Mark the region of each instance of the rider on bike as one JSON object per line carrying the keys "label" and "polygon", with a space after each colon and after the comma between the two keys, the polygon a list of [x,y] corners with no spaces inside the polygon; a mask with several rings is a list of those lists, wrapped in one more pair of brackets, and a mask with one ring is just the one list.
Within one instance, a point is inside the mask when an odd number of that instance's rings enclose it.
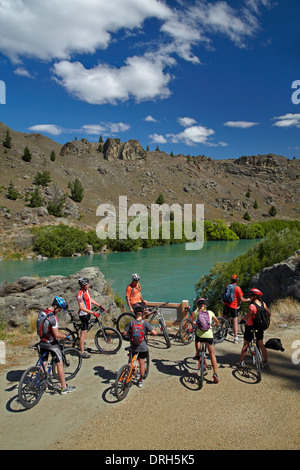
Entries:
{"label": "rider on bike", "polygon": [[87,334],[89,322],[90,320],[91,314],[95,315],[98,319],[99,314],[91,310],[91,305],[96,305],[97,307],[101,307],[101,305],[91,298],[89,291],[89,279],[85,278],[80,278],[78,281],[80,289],[77,295],[77,299],[79,307],[79,311],[78,312],[82,325],[81,333],[80,338],[80,349],[82,358],[90,358],[91,356],[84,351],[84,347],[85,339]]}
{"label": "rider on bike", "polygon": [[62,354],[58,339],[65,339],[67,336],[58,331],[58,320],[56,315],[63,309],[67,309],[67,304],[63,298],[55,296],[51,306],[41,311],[38,315],[36,327],[37,329],[37,333],[40,337],[41,342],[40,347],[40,351],[41,355],[47,353],[44,360],[44,366],[46,367],[48,359],[49,351],[56,362],[59,379],[61,383],[61,394],[66,394],[75,390],[75,386],[68,386],[65,381],[64,366],[63,368]]}

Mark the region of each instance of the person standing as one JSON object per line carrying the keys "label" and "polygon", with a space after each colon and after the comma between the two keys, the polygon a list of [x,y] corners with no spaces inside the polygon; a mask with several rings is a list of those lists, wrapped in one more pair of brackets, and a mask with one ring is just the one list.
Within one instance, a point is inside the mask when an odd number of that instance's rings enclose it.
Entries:
{"label": "person standing", "polygon": [[[200,343],[205,342],[210,356],[213,370],[213,382],[218,384],[219,380],[217,373],[217,362],[214,345],[213,334],[212,328],[213,324],[218,324],[218,321],[215,315],[211,310],[207,310],[207,301],[203,298],[199,298],[197,301],[197,308],[192,315],[192,319],[196,322],[197,328],[195,338],[195,344],[196,354],[195,359],[199,360],[200,356]],[[207,326],[202,326],[199,321],[199,315],[201,312],[207,316]]]}
{"label": "person standing", "polygon": [[133,313],[136,306],[141,306],[145,308],[147,304],[143,299],[141,291],[141,286],[139,282],[140,278],[139,274],[135,273],[133,274],[132,275],[132,279],[131,283],[127,286],[126,291],[126,300],[129,308],[129,312]]}
{"label": "person standing", "polygon": [[91,315],[92,314],[98,318],[99,314],[91,310],[92,305],[99,307],[101,307],[101,305],[91,298],[89,290],[89,279],[85,278],[80,278],[78,281],[80,289],[77,295],[77,299],[79,307],[79,311],[78,312],[82,325],[81,333],[80,338],[80,349],[82,358],[90,358],[91,356],[84,351],[84,347],[85,339],[87,335],[88,327]]}
{"label": "person standing", "polygon": [[243,341],[238,338],[238,302],[249,302],[250,298],[246,299],[241,289],[237,284],[239,280],[238,274],[233,274],[231,277],[231,282],[225,286],[225,293],[228,291],[232,297],[230,300],[224,300],[224,305],[223,314],[228,317],[233,317],[234,344]]}

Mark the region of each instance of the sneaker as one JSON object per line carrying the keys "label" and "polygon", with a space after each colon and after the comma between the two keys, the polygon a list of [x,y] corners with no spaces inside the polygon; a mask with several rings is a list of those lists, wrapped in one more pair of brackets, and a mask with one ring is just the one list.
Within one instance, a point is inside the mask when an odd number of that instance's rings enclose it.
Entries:
{"label": "sneaker", "polygon": [[238,367],[244,368],[246,366],[245,361],[239,361],[237,364]]}
{"label": "sneaker", "polygon": [[61,388],[61,395],[63,395],[74,391],[76,387],[72,386],[68,386],[66,383],[66,388]]}
{"label": "sneaker", "polygon": [[265,370],[270,370],[270,366],[269,362],[265,361],[267,362],[263,362],[263,364],[262,364]]}
{"label": "sneaker", "polygon": [[141,388],[143,385],[143,380],[139,379],[138,383],[138,387]]}
{"label": "sneaker", "polygon": [[92,357],[90,356],[92,355],[90,355],[85,352],[80,356],[85,359]]}
{"label": "sneaker", "polygon": [[196,355],[193,357],[193,360],[199,360],[200,358],[200,356]]}
{"label": "sneaker", "polygon": [[240,343],[243,341],[239,338],[238,337],[234,338],[234,343]]}
{"label": "sneaker", "polygon": [[213,381],[214,383],[218,383],[219,382],[218,375],[215,373],[213,373]]}

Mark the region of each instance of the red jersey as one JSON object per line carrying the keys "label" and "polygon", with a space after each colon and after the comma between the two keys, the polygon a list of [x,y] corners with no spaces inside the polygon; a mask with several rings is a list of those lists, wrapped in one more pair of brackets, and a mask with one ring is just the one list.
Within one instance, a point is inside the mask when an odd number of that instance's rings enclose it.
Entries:
{"label": "red jersey", "polygon": [[[90,294],[88,290],[86,291],[82,289],[78,292],[77,299],[79,304],[82,303],[85,305],[83,306],[89,310],[91,310],[91,298]],[[89,313],[82,311],[79,307],[79,309],[78,313],[80,317],[82,315],[86,315]]]}

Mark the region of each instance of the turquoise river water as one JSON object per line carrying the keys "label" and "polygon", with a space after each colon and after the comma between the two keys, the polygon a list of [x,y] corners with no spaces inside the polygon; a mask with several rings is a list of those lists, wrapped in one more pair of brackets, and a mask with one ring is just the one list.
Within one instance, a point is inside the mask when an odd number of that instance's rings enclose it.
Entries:
{"label": "turquoise river water", "polygon": [[184,299],[191,301],[195,296],[195,284],[201,276],[208,273],[214,262],[230,261],[254,246],[259,240],[240,240],[236,241],[221,241],[205,242],[201,250],[186,251],[184,244],[165,246],[142,250],[135,252],[124,252],[87,256],[42,260],[0,261],[0,281],[12,281],[24,276],[36,276],[43,277],[53,275],[62,275],[67,276],[76,272],[85,267],[98,266],[106,279],[111,281],[113,288],[121,297],[125,298],[125,290],[131,279],[131,274],[135,272],[139,273],[141,277],[142,292],[144,299],[151,301],[172,302],[180,302]]}

